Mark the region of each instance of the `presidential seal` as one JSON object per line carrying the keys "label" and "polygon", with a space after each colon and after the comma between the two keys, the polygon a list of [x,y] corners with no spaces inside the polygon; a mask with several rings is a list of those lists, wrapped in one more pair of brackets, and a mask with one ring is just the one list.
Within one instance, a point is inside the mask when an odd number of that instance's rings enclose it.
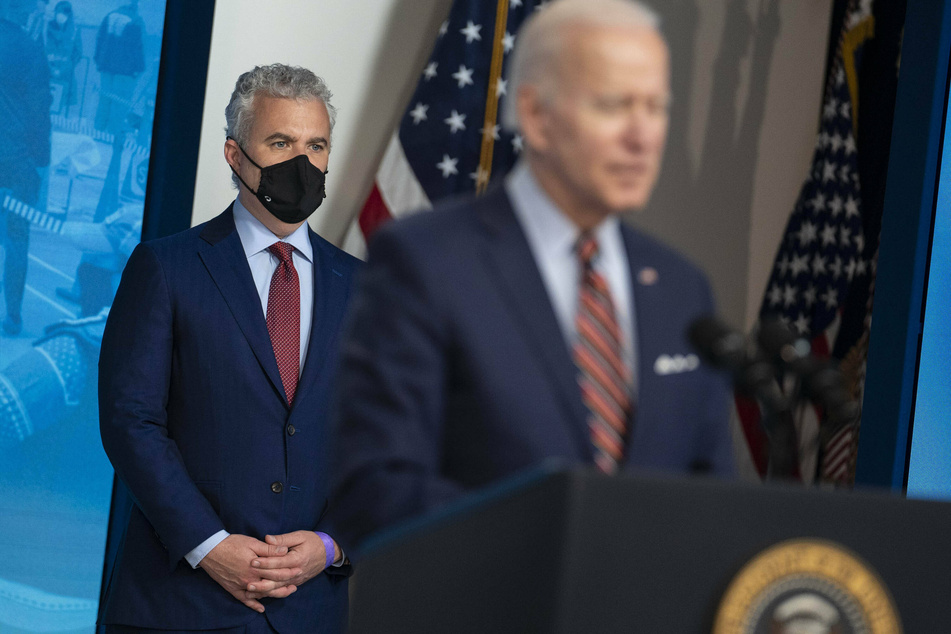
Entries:
{"label": "presidential seal", "polygon": [[728,587],[715,618],[712,634],[899,634],[903,631],[891,597],[877,574],[854,554],[834,543],[822,540],[797,539],[780,543],[760,553],[741,570]]}

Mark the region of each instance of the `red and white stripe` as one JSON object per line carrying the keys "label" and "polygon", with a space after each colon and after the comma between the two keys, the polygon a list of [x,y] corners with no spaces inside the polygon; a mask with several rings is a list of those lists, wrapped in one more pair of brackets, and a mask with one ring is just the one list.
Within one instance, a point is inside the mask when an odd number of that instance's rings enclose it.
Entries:
{"label": "red and white stripe", "polygon": [[377,228],[388,220],[401,217],[418,211],[432,209],[432,203],[424,191],[407,159],[397,132],[391,137],[380,164],[373,188],[358,216],[352,223],[344,242],[344,249],[355,256],[365,259],[369,239]]}

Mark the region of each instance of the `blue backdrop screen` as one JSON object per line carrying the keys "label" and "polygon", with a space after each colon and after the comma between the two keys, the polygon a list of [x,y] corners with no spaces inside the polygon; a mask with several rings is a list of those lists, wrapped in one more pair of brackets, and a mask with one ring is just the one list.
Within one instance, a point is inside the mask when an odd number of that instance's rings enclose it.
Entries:
{"label": "blue backdrop screen", "polygon": [[951,127],[946,122],[936,201],[928,279],[915,400],[915,409],[907,486],[907,496],[943,499],[951,499],[951,390],[948,375],[949,368],[948,355],[951,350]]}
{"label": "blue backdrop screen", "polygon": [[0,5],[0,273],[2,329],[0,333],[0,631],[87,632],[94,631],[113,475],[99,441],[96,390],[97,361],[102,330],[122,269],[141,232],[166,0],[8,0]]}

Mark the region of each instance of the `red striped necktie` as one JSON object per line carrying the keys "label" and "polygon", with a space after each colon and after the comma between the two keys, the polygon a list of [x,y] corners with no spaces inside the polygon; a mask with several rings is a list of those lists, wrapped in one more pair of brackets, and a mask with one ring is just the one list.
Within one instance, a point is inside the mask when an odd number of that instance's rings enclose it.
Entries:
{"label": "red striped necktie", "polygon": [[281,261],[272,276],[269,291],[266,318],[267,326],[282,382],[289,405],[293,403],[299,377],[300,355],[300,288],[298,275],[292,259],[294,247],[286,242],[276,242],[267,249]]}
{"label": "red striped necktie", "polygon": [[589,411],[588,421],[596,464],[604,473],[614,473],[623,459],[629,420],[632,411],[630,371],[623,362],[621,354],[621,336],[609,287],[601,274],[594,270],[592,263],[598,252],[598,242],[588,234],[581,234],[577,246],[581,275],[576,319],[577,339],[574,348],[574,359],[579,371],[578,378],[583,400]]}

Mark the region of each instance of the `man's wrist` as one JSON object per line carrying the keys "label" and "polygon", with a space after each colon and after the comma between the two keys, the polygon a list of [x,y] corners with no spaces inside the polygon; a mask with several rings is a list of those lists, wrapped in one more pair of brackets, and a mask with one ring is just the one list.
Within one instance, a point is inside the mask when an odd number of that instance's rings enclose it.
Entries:
{"label": "man's wrist", "polygon": [[202,559],[221,542],[230,535],[226,530],[221,530],[208,538],[194,549],[185,555],[185,559],[193,569],[197,569]]}
{"label": "man's wrist", "polygon": [[337,558],[336,551],[336,546],[334,540],[327,534],[319,531],[315,531],[315,534],[320,538],[324,545],[326,557],[325,568],[332,567]]}

